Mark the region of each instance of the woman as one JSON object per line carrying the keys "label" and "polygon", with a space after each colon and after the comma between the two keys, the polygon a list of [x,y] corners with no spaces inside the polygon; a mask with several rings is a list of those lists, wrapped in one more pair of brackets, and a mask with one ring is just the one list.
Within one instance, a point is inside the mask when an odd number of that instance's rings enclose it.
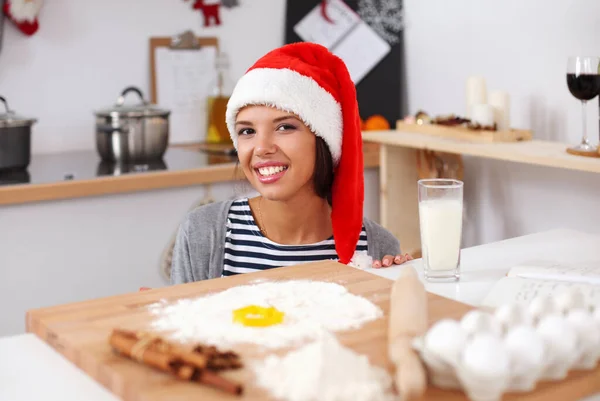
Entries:
{"label": "woman", "polygon": [[257,61],[238,82],[228,104],[226,120],[243,171],[248,181],[260,195],[254,198],[220,202],[200,207],[188,214],[179,231],[174,251],[171,278],[173,284],[189,282],[320,260],[335,259],[344,264],[351,263],[356,252],[366,252],[373,260],[373,267],[385,267],[412,259],[407,255],[401,255],[398,240],[380,226],[363,217],[364,179],[361,130],[355,88],[344,62],[322,46],[310,43],[296,43],[273,50]]}

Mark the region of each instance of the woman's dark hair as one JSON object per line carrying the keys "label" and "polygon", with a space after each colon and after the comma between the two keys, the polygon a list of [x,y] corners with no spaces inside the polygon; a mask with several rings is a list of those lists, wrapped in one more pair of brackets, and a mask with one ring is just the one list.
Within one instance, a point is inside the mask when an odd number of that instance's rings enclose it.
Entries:
{"label": "woman's dark hair", "polygon": [[321,137],[317,136],[316,139],[316,153],[313,180],[313,185],[318,196],[327,199],[330,206],[332,204],[331,193],[334,175],[333,161],[329,148],[325,142]]}

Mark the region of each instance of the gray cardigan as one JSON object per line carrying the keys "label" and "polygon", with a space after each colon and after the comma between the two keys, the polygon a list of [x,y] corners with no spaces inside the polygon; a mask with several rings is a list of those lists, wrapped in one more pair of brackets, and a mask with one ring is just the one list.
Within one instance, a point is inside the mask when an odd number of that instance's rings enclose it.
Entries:
{"label": "gray cardigan", "polygon": [[[228,200],[198,207],[188,214],[179,228],[173,252],[171,275],[171,284],[179,284],[221,277],[224,264],[224,253],[227,219],[232,200]],[[399,241],[388,231],[379,225],[365,218],[364,224],[367,235],[368,253],[372,258],[379,260],[386,255],[395,255],[400,253]]]}

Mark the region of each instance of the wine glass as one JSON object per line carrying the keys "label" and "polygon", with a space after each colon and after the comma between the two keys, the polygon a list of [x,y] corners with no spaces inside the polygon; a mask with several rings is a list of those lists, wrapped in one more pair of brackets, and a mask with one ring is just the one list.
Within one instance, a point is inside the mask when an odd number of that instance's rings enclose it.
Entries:
{"label": "wine glass", "polygon": [[582,102],[582,122],[583,126],[582,143],[566,150],[572,154],[595,156],[598,151],[596,147],[590,144],[587,133],[586,114],[586,105],[588,101],[600,94],[600,57],[586,57],[579,56],[577,57],[568,57],[567,74],[567,85],[571,94]]}

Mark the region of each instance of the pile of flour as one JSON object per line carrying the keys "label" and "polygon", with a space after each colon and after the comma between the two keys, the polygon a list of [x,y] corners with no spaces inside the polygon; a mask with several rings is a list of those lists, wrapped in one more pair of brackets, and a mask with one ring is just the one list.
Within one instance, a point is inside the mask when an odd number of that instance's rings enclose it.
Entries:
{"label": "pile of flour", "polygon": [[391,389],[392,380],[388,372],[382,368],[371,365],[367,357],[356,353],[340,344],[333,335],[324,332],[317,340],[289,353],[282,357],[271,355],[261,362],[254,366],[257,384],[279,400],[288,401],[390,401],[395,399]]}
{"label": "pile of flour", "polygon": [[[201,342],[224,347],[245,343],[251,343],[271,349],[293,346],[318,337],[324,331],[340,331],[358,328],[365,323],[383,317],[382,309],[366,299],[350,293],[342,286],[335,283],[304,280],[270,282],[234,287],[221,292],[193,299],[184,299],[171,304],[163,302],[149,306],[155,317],[151,325],[154,330],[167,332],[173,340]],[[285,313],[283,324],[266,327],[246,327],[232,321],[232,311],[249,305],[272,306]]]}

